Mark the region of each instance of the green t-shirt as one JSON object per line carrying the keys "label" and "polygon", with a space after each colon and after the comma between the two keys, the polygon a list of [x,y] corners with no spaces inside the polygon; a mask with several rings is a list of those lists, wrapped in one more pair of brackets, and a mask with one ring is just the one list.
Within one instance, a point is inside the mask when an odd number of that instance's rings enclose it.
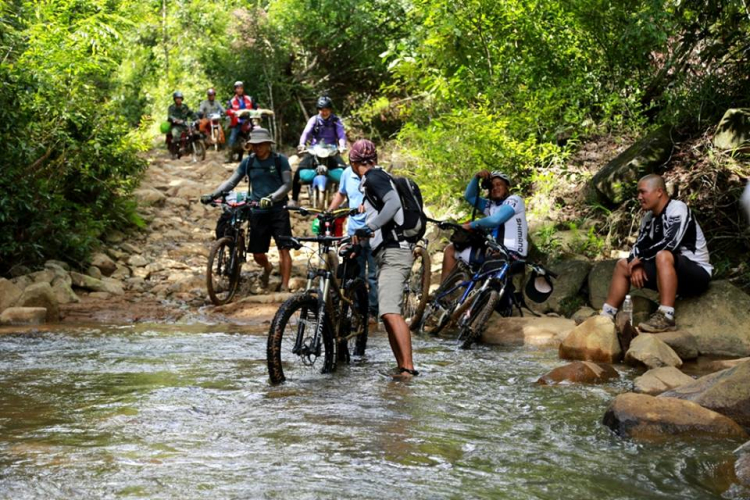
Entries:
{"label": "green t-shirt", "polygon": [[[238,171],[243,175],[248,175],[250,186],[249,194],[252,201],[260,201],[261,198],[269,196],[276,191],[283,185],[282,176],[282,172],[286,171],[291,172],[291,168],[288,161],[287,157],[282,154],[276,153],[271,153],[267,159],[261,161],[253,155],[246,157],[239,166]],[[287,200],[281,200],[275,205],[284,205]],[[278,160],[274,160],[274,155],[278,155]],[[277,161],[280,168],[280,170],[276,167]]]}

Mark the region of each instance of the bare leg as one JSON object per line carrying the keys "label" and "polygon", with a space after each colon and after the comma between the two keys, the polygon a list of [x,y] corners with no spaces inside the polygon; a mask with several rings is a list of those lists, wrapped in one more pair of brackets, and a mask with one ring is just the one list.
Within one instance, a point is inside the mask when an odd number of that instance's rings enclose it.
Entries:
{"label": "bare leg", "polygon": [[266,253],[254,253],[253,256],[255,262],[263,269],[268,271],[268,270],[272,269],[272,264],[268,260]]}
{"label": "bare leg", "polygon": [[413,370],[411,335],[409,328],[404,319],[400,314],[390,313],[382,316],[386,330],[388,333],[390,342],[399,367]]}
{"label": "bare leg", "polygon": [[292,262],[289,249],[279,249],[280,265],[280,269],[282,282],[281,285],[283,289],[287,289],[291,273],[292,266]]}
{"label": "bare leg", "polygon": [[452,243],[445,247],[442,265],[441,276],[441,282],[445,280],[449,273],[455,268],[456,264],[455,249]]}
{"label": "bare leg", "polygon": [[676,272],[674,255],[669,251],[663,250],[658,252],[656,256],[657,278],[657,284],[659,295],[660,305],[670,307],[674,307],[678,285],[678,281]]}
{"label": "bare leg", "polygon": [[626,259],[620,259],[616,265],[610,285],[606,303],[613,307],[618,308],[620,307],[631,286],[630,281],[630,274],[628,268],[628,263]]}

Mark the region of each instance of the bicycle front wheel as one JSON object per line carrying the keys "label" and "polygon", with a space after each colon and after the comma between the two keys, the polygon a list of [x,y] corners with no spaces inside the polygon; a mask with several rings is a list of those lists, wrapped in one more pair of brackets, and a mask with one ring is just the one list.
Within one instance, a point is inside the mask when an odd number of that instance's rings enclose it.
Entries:
{"label": "bicycle front wheel", "polygon": [[210,251],[206,273],[207,287],[208,294],[213,304],[222,305],[230,301],[238,289],[241,271],[241,262],[244,251],[244,241],[240,240],[236,245],[232,237],[225,237],[216,241]]}
{"label": "bicycle front wheel", "polygon": [[458,342],[462,349],[469,349],[473,343],[479,339],[486,328],[486,324],[500,299],[499,293],[495,290],[485,290],[477,294],[472,302],[471,306],[459,320],[459,325],[460,329],[459,333]]}
{"label": "bicycle front wheel", "polygon": [[429,255],[426,249],[418,246],[414,250],[414,260],[409,278],[404,288],[402,303],[402,315],[412,331],[416,330],[419,326],[423,314],[426,306],[430,283],[431,263]]}
{"label": "bicycle front wheel", "polygon": [[470,274],[461,266],[457,266],[448,276],[436,291],[434,295],[435,298],[427,305],[419,326],[420,331],[432,335],[438,335],[450,322],[452,314],[465,291],[465,287],[459,285],[470,280]]}
{"label": "bicycle front wheel", "polygon": [[[366,347],[369,327],[368,317],[369,309],[369,302],[367,286],[362,279],[356,277],[346,289],[345,296],[351,303],[343,301],[339,329],[338,360],[346,362],[350,361],[350,354],[357,356],[364,356]],[[349,345],[353,347],[351,354]]]}
{"label": "bicycle front wheel", "polygon": [[319,302],[313,294],[296,294],[283,303],[274,317],[269,332],[267,347],[267,360],[270,382],[276,385],[289,379],[294,380],[309,378],[319,374],[333,371],[335,364],[334,345],[332,333],[326,324]]}

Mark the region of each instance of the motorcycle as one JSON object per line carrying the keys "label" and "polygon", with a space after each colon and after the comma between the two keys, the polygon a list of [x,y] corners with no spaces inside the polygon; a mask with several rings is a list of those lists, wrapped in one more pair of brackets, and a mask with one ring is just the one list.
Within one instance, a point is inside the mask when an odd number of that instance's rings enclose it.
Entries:
{"label": "motorcycle", "polygon": [[[173,137],[171,137],[169,148],[173,158],[180,158],[183,156],[190,155],[193,162],[201,161],[205,160],[206,154],[206,150],[204,142],[204,136],[199,129],[199,124],[198,120],[187,122],[187,128],[182,131],[179,140],[175,141]],[[185,123],[181,120],[175,120],[174,125],[182,125]]]}
{"label": "motorcycle", "polygon": [[338,184],[343,170],[342,168],[329,168],[329,164],[334,163],[331,161],[339,152],[338,148],[334,145],[329,145],[321,143],[309,147],[301,153],[311,155],[314,167],[310,169],[305,169],[300,172],[300,183],[304,185],[308,184],[308,190],[310,203],[313,208],[324,210],[328,207],[332,196],[338,188]]}
{"label": "motorcycle", "polygon": [[237,161],[241,161],[244,152],[250,152],[250,147],[248,141],[253,128],[262,126],[262,118],[265,116],[272,116],[274,112],[268,109],[244,109],[237,112],[237,117],[244,118],[248,118],[238,125],[241,127],[239,137],[233,146],[231,154],[233,159],[237,155]]}
{"label": "motorcycle", "polygon": [[215,151],[219,150],[220,146],[224,144],[225,140],[221,122],[221,113],[213,113],[208,116],[209,121],[208,128],[208,134],[206,141],[209,146],[213,146]]}

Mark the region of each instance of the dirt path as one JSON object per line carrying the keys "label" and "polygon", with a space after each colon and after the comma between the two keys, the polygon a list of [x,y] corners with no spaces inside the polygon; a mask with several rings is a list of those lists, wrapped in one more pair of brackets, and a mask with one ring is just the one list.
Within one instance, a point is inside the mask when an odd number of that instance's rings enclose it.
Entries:
{"label": "dirt path", "polygon": [[[233,302],[221,307],[214,307],[207,296],[205,274],[207,259],[214,237],[214,228],[221,209],[202,205],[199,201],[200,195],[211,191],[232,174],[238,163],[225,164],[223,152],[208,152],[206,161],[194,163],[189,159],[170,160],[166,151],[156,150],[151,153],[151,164],[140,187],[135,193],[139,206],[139,212],[146,222],[144,229],[126,235],[116,232],[109,235],[104,253],[116,264],[116,270],[110,277],[121,281],[125,295],[110,295],[99,293],[82,294],[79,302],[62,306],[63,320],[67,322],[204,321],[230,321],[249,324],[270,322],[280,303],[289,295],[274,292],[279,288],[278,255],[272,244],[269,257],[275,268],[268,289],[261,289],[259,268],[252,260],[243,266],[242,285]],[[303,286],[307,260],[305,252],[293,251],[292,291]],[[295,234],[308,234],[312,221],[293,216],[293,230]],[[236,189],[247,190],[247,183],[243,182]]]}

